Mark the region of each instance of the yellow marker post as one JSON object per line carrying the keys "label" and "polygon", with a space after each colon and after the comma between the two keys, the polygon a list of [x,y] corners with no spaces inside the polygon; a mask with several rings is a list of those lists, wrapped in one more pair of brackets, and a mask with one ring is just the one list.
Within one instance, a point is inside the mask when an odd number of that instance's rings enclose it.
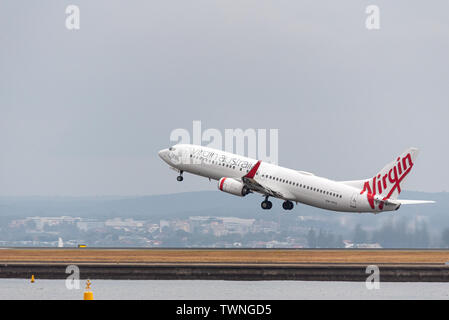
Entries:
{"label": "yellow marker post", "polygon": [[35,281],[34,273],[31,277],[31,281],[29,282],[34,283]]}
{"label": "yellow marker post", "polygon": [[89,279],[86,282],[86,286],[85,290],[86,290],[84,293],[84,300],[93,300],[93,292],[92,292],[90,287],[91,283]]}

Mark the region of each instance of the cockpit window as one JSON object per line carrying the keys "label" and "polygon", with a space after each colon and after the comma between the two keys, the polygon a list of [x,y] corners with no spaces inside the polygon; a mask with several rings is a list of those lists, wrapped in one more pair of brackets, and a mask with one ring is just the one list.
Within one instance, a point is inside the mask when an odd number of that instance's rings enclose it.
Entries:
{"label": "cockpit window", "polygon": [[170,147],[169,150],[170,151],[175,151],[175,148],[174,147]]}

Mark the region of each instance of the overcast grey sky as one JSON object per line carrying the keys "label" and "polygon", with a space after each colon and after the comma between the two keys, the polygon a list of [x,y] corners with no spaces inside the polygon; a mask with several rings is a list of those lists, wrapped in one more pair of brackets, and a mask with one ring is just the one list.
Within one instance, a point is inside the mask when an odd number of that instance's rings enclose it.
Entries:
{"label": "overcast grey sky", "polygon": [[[178,183],[173,172],[157,157],[157,151],[170,145],[170,133],[178,127],[192,131],[192,120],[201,120],[203,128],[262,128],[279,130],[279,164],[339,180],[368,178],[410,146],[420,147],[421,152],[405,189],[423,191],[449,190],[448,149],[449,125],[449,1],[433,1],[431,5],[424,1],[282,1],[246,0],[242,1],[188,0],[176,1],[48,0],[34,1],[2,0],[0,6],[0,195],[141,195],[212,189],[217,187],[205,179],[187,176],[183,183]],[[80,31],[69,31],[65,26],[66,8],[70,3],[80,7]],[[380,30],[370,30],[365,27],[366,7],[373,4],[380,8]]]}

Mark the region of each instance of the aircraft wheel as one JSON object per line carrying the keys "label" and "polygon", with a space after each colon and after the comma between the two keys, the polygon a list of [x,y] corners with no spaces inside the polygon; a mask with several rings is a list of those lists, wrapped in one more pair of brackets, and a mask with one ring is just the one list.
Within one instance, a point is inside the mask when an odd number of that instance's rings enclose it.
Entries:
{"label": "aircraft wheel", "polygon": [[267,210],[271,209],[272,207],[272,203],[273,202],[269,201],[266,200],[262,202],[261,205],[262,209]]}
{"label": "aircraft wheel", "polygon": [[283,206],[283,209],[288,210],[292,210],[294,206],[292,202],[290,201],[285,201],[282,206]]}

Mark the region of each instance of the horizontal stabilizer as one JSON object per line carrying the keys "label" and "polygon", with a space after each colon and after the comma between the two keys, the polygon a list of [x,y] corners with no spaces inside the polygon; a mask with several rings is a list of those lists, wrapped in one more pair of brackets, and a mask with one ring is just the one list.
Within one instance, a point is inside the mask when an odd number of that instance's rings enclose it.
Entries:
{"label": "horizontal stabilizer", "polygon": [[400,203],[401,205],[416,204],[422,204],[431,203],[435,203],[435,201],[427,200],[412,200],[396,199],[395,201]]}

